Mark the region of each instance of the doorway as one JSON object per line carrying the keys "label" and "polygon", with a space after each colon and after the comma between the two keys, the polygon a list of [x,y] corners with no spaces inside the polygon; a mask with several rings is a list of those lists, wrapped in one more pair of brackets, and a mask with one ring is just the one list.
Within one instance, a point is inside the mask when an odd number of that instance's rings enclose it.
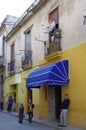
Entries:
{"label": "doorway", "polygon": [[55,119],[59,120],[60,113],[61,107],[61,86],[52,85],[48,85],[48,103],[49,117],[50,121],[52,119],[57,120]]}
{"label": "doorway", "polygon": [[32,89],[27,89],[27,103],[30,102],[32,103]]}
{"label": "doorway", "polygon": [[56,119],[59,120],[60,118],[61,105],[61,86],[56,86],[55,89],[55,107]]}

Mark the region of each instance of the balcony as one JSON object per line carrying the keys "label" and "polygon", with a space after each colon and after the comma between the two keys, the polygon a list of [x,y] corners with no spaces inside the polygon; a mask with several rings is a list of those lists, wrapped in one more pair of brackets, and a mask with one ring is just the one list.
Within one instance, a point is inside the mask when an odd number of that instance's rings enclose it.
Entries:
{"label": "balcony", "polygon": [[10,74],[14,74],[15,72],[15,61],[12,61],[8,63],[8,73]]}
{"label": "balcony", "polygon": [[21,65],[22,69],[25,69],[33,67],[32,66],[32,50],[28,50],[26,51],[22,54],[21,61]]}
{"label": "balcony", "polygon": [[0,68],[1,68],[5,67],[4,60],[3,56],[0,56]]}
{"label": "balcony", "polygon": [[46,43],[45,41],[44,48],[45,57],[47,55],[48,55],[52,54],[56,52],[61,51],[61,30],[59,29],[55,29],[52,33],[51,31],[49,35],[49,39]]}

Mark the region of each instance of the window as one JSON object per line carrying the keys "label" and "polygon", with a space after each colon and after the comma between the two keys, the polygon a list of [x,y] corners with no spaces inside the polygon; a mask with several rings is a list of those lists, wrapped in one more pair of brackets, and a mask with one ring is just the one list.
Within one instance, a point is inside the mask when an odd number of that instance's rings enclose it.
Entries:
{"label": "window", "polygon": [[26,33],[25,34],[25,49],[26,51],[31,50],[31,31],[30,31]]}
{"label": "window", "polygon": [[57,7],[56,9],[49,14],[49,21],[54,21],[56,24],[56,28],[60,27],[59,26],[59,11]]}
{"label": "window", "polygon": [[51,54],[60,50],[61,50],[60,44],[61,32],[59,28],[59,9],[57,8],[53,10],[49,15],[49,47],[47,48],[48,54]]}
{"label": "window", "polygon": [[14,61],[14,48],[15,44],[12,44],[11,47],[11,61]]}
{"label": "window", "polygon": [[13,43],[11,46],[11,60],[8,64],[8,72],[14,72],[14,66],[15,62],[14,51],[15,44]]}
{"label": "window", "polygon": [[23,65],[21,65],[23,69],[28,68],[30,68],[32,65],[32,56],[31,43],[31,31],[32,30],[28,29],[24,32],[25,36],[25,50],[22,55],[21,60],[21,64]]}

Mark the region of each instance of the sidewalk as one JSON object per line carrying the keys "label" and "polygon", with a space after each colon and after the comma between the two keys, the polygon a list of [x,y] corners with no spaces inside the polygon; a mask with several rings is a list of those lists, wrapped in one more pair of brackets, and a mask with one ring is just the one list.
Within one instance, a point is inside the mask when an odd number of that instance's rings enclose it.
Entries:
{"label": "sidewalk", "polygon": [[[68,126],[65,128],[58,127],[58,122],[53,120],[52,121],[50,120],[51,121],[47,120],[41,120],[34,117],[32,121],[35,123],[36,123],[47,126],[53,128],[57,129],[58,130],[83,130],[83,129],[72,127],[74,126]],[[18,113],[14,112],[13,111],[10,115],[17,117],[18,117]],[[24,120],[28,120],[28,115],[25,115]],[[3,110],[4,113],[9,114],[6,110]]]}

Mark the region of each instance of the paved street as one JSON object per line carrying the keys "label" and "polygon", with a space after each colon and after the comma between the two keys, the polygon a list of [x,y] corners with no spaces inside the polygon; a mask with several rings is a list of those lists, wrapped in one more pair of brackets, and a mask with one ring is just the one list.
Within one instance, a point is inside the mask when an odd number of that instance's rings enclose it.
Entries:
{"label": "paved street", "polygon": [[26,130],[24,129],[29,130],[56,130],[52,128],[46,126],[40,125],[36,123],[29,124],[28,121],[24,120],[23,124],[19,124],[18,122],[18,118],[16,117],[14,117],[9,114],[10,115],[0,112],[0,130]]}

